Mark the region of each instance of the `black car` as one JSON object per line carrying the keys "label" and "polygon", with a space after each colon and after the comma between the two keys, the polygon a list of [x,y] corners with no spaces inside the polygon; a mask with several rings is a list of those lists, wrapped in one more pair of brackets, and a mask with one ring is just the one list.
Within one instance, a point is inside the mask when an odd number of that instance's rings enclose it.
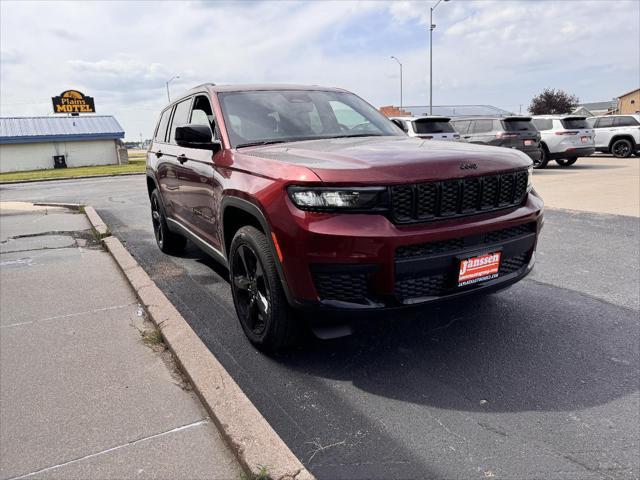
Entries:
{"label": "black car", "polygon": [[455,118],[451,123],[464,142],[518,149],[527,154],[534,161],[534,168],[539,166],[541,159],[540,141],[541,135],[532,122],[531,117],[523,116],[509,116],[505,117],[477,117]]}

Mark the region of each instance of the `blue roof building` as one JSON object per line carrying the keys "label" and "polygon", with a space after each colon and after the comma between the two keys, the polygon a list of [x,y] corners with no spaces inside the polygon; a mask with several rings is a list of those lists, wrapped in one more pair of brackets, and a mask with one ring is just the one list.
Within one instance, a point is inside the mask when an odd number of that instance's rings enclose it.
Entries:
{"label": "blue roof building", "polygon": [[122,127],[113,116],[97,115],[79,116],[4,117],[0,117],[0,172],[35,170],[66,166],[71,167],[97,165],[119,164],[129,161],[122,143],[125,133]]}
{"label": "blue roof building", "polygon": [[124,131],[114,116],[42,116],[38,117],[0,117],[0,144],[15,143],[47,142],[52,141],[69,141],[110,139],[114,140],[124,138]]}

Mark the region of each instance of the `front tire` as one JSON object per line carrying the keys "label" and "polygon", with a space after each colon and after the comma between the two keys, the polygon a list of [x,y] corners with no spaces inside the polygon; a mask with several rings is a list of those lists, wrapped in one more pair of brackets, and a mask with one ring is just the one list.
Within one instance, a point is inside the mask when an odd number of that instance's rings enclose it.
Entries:
{"label": "front tire", "polygon": [[611,148],[611,152],[615,157],[620,158],[628,158],[633,151],[633,146],[630,140],[626,139],[618,139],[612,144]]}
{"label": "front tire", "polygon": [[238,230],[232,241],[229,256],[230,281],[235,309],[244,332],[253,345],[261,351],[272,352],[294,344],[297,336],[297,323],[292,310],[287,302],[268,240],[264,234],[252,226],[244,226]]}
{"label": "front tire", "polygon": [[540,159],[536,161],[535,159],[533,163],[533,168],[536,169],[542,169],[546,168],[549,161],[549,153],[546,146],[543,144],[540,148]]}
{"label": "front tire", "polygon": [[156,242],[159,248],[163,253],[174,254],[181,252],[185,247],[186,243],[186,239],[180,235],[170,231],[168,227],[161,199],[157,189],[152,191],[150,198],[151,204],[152,223]]}
{"label": "front tire", "polygon": [[568,167],[576,163],[577,159],[578,158],[571,158],[569,159],[556,159],[556,162],[559,166],[564,167]]}

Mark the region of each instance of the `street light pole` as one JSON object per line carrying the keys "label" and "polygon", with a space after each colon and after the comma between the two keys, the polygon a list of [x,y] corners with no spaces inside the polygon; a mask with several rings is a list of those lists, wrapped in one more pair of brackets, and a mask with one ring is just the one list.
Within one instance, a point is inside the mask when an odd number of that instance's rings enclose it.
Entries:
{"label": "street light pole", "polygon": [[179,79],[180,77],[179,75],[175,75],[170,79],[167,81],[166,80],[166,85],[167,97],[169,102],[171,101],[170,98],[169,83],[173,81],[175,79]]}
{"label": "street light pole", "polygon": [[395,60],[398,64],[400,68],[400,110],[402,110],[403,106],[403,66],[399,59],[394,56],[389,57]]}
{"label": "street light pole", "polygon": [[[432,108],[433,104],[432,99],[432,63],[433,65],[432,58],[432,33],[436,26],[433,23],[433,11],[435,10],[442,0],[438,0],[434,6],[430,8],[430,21],[429,28],[430,34],[429,38],[430,50],[429,82],[429,114],[432,115]],[[450,0],[444,0],[446,2]]]}

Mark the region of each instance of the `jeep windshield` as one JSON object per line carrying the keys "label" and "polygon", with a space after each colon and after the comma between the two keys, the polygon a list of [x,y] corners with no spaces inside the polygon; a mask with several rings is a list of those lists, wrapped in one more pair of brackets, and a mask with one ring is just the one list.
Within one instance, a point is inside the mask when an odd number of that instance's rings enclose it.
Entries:
{"label": "jeep windshield", "polygon": [[218,94],[229,138],[233,148],[317,139],[377,136],[402,136],[403,134],[396,126],[374,108],[355,95],[346,92],[305,90],[269,90],[257,91],[222,92]]}

